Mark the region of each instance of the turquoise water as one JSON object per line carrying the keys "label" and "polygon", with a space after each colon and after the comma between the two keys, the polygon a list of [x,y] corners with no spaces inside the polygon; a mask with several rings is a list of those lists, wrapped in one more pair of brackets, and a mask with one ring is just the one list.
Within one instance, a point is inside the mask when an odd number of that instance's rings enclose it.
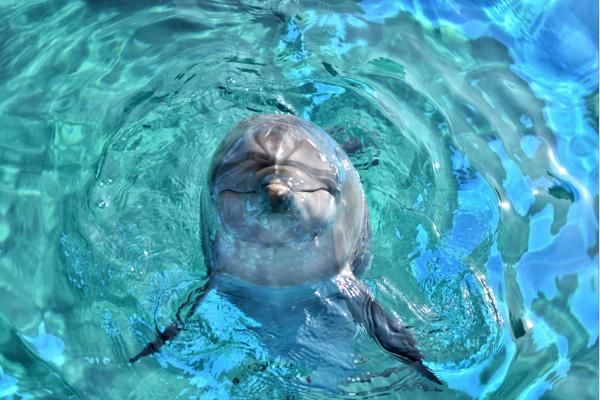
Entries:
{"label": "turquoise water", "polygon": [[[592,1],[558,0],[415,1],[281,2],[130,1],[90,0],[45,2],[3,1],[0,11],[0,398],[95,398],[302,399],[306,398],[527,399],[598,398],[598,5]],[[276,326],[253,317],[214,291],[204,300],[187,331],[156,355],[131,366],[126,361],[154,336],[154,326],[167,324],[191,288],[203,283],[207,276],[200,245],[199,198],[211,155],[221,139],[236,122],[255,113],[293,113],[318,123],[346,148],[364,183],[372,221],[374,261],[363,277],[380,302],[409,323],[431,369],[447,384],[442,389],[426,381],[384,351],[332,308],[298,304],[300,310]]]}

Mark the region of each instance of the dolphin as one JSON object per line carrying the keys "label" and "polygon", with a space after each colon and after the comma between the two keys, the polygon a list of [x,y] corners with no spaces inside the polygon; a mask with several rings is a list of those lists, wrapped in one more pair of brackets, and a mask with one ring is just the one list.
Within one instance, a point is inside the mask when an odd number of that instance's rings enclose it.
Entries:
{"label": "dolphin", "polygon": [[[162,345],[177,336],[209,290],[235,290],[236,282],[247,291],[248,287],[281,289],[302,287],[316,291],[325,287],[345,304],[353,319],[364,328],[380,346],[433,382],[443,384],[423,362],[423,356],[416,346],[415,339],[404,322],[386,311],[358,277],[371,263],[371,234],[368,209],[358,173],[341,147],[326,133],[314,124],[293,115],[254,115],[242,121],[228,133],[214,154],[202,195],[201,214],[202,246],[209,273],[207,284],[192,291],[179,309],[174,322],[162,331],[157,330],[156,338],[129,361],[134,362],[142,357],[159,351]],[[225,278],[227,285],[220,284]]]}

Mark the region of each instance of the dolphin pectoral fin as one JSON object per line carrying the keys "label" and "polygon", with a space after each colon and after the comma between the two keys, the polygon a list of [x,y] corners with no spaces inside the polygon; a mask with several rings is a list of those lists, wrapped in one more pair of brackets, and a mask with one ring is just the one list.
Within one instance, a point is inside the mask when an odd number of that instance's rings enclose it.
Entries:
{"label": "dolphin pectoral fin", "polygon": [[371,297],[371,298],[365,301],[367,303],[362,315],[369,320],[372,325],[372,330],[369,332],[385,350],[397,356],[404,362],[410,365],[414,368],[422,375],[434,382],[441,385],[442,383],[429,368],[423,364],[423,356],[416,346],[416,342],[413,336],[404,323],[385,311],[381,305]]}
{"label": "dolphin pectoral fin", "polygon": [[[164,344],[176,337],[184,328],[185,323],[194,313],[206,295],[209,287],[208,282],[207,282],[202,286],[196,288],[188,294],[186,301],[179,306],[176,315],[176,322],[172,323],[161,332],[160,330],[156,329],[156,335],[154,340],[146,345],[139,353],[129,359],[129,363],[134,363],[144,357],[158,352]],[[185,315],[181,315],[185,310]],[[188,308],[186,312],[186,307]]]}
{"label": "dolphin pectoral fin", "polygon": [[141,358],[155,353],[159,351],[163,344],[164,344],[172,339],[177,336],[181,329],[174,323],[171,323],[166,329],[161,332],[157,330],[157,334],[154,340],[146,345],[142,351],[137,354],[133,357],[129,359],[129,363],[134,363]]}
{"label": "dolphin pectoral fin", "polygon": [[423,364],[423,356],[416,346],[415,339],[402,321],[390,314],[375,300],[366,286],[352,275],[345,274],[337,277],[336,282],[342,297],[345,301],[355,321],[364,326],[369,334],[373,338],[387,351],[397,356],[400,360],[416,369],[421,375],[438,384],[443,384],[428,367]]}

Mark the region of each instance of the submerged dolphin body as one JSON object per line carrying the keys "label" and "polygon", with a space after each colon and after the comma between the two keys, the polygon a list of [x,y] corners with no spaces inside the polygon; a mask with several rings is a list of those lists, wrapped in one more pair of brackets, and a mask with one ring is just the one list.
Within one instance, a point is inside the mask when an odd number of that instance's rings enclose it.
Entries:
{"label": "submerged dolphin body", "polygon": [[357,172],[342,149],[329,135],[312,123],[291,115],[258,115],[240,122],[226,137],[214,156],[203,195],[202,208],[203,249],[210,276],[207,284],[191,293],[184,305],[189,308],[186,316],[180,315],[185,306],[180,307],[176,321],[155,337],[131,362],[159,350],[162,344],[176,336],[193,313],[210,287],[226,290],[218,282],[224,278],[248,287],[277,288],[295,287],[326,288],[345,303],[354,320],[362,325],[382,347],[432,381],[442,383],[423,363],[423,356],[416,347],[414,338],[402,321],[386,312],[356,275],[371,263],[369,218],[364,193]]}

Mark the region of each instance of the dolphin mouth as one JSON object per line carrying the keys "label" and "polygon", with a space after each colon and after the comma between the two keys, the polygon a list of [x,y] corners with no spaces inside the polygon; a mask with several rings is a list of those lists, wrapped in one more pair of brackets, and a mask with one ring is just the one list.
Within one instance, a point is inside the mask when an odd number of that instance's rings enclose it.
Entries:
{"label": "dolphin mouth", "polygon": [[259,192],[267,185],[272,182],[278,181],[286,185],[294,192],[313,192],[319,190],[328,190],[331,194],[335,192],[338,185],[337,179],[337,175],[332,175],[324,171],[312,169],[306,166],[295,163],[287,163],[267,166],[261,166],[253,171],[256,165],[239,165],[214,178],[214,184],[212,192],[217,195],[223,192],[228,191],[243,193]]}
{"label": "dolphin mouth", "polygon": [[267,185],[271,183],[281,183],[286,185],[292,190],[298,192],[313,192],[319,190],[325,190],[333,192],[336,185],[336,180],[331,177],[314,170],[311,170],[306,166],[295,163],[293,164],[274,165],[261,169],[255,173],[255,178],[257,182],[261,182],[261,185]]}

